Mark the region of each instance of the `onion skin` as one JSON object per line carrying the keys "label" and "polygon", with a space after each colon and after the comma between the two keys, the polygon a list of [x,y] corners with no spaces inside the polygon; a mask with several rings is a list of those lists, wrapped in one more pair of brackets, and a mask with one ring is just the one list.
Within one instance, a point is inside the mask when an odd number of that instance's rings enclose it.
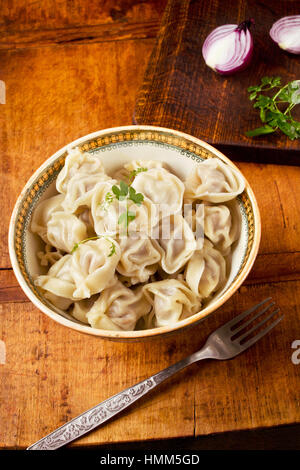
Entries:
{"label": "onion skin", "polygon": [[206,64],[221,75],[230,75],[243,70],[250,64],[253,52],[253,39],[249,29],[255,20],[251,19],[243,22],[238,25],[232,24],[225,25],[215,28],[207,37],[202,48],[202,54]]}
{"label": "onion skin", "polygon": [[300,15],[290,16],[284,17],[275,22],[272,27],[269,33],[273,41],[278,44],[278,46],[284,50],[293,54],[300,54]]}

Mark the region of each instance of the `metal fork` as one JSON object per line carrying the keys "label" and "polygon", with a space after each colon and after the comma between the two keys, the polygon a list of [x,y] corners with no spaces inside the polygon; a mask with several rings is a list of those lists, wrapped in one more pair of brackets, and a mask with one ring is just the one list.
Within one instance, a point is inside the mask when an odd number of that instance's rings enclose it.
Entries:
{"label": "metal fork", "polygon": [[[258,323],[250,327],[252,323],[261,316],[276,303],[272,302],[260,309],[267,302],[272,299],[270,297],[237,316],[213,332],[208,338],[204,346],[198,351],[185,358],[150,377],[102,402],[78,416],[27,448],[27,450],[55,450],[67,444],[89,432],[122,411],[172,375],[191,364],[203,359],[212,359],[223,360],[233,358],[253,345],[281,321],[283,314],[275,319],[263,329],[258,331],[255,336],[246,339],[259,328],[269,321],[280,311],[279,307]],[[258,310],[256,314],[246,321],[241,322],[249,315]],[[246,331],[243,330],[248,327],[251,328]]]}

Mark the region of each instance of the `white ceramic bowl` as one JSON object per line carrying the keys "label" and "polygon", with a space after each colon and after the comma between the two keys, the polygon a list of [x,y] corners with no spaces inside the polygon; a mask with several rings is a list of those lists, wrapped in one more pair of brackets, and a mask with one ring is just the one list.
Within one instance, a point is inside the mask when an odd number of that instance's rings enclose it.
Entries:
{"label": "white ceramic bowl", "polygon": [[35,306],[54,320],[70,328],[86,333],[114,340],[140,340],[174,332],[196,324],[218,308],[231,297],[245,279],[253,264],[257,254],[260,240],[261,228],[259,211],[255,197],[247,181],[245,191],[237,198],[236,211],[241,221],[240,237],[233,250],[231,267],[226,286],[198,313],[171,326],[139,331],[109,331],[96,329],[79,322],[70,315],[53,307],[42,295],[33,283],[33,276],[43,272],[37,258],[37,252],[42,250],[43,243],[37,235],[31,233],[29,229],[32,213],[38,202],[56,193],[55,180],[64,163],[68,147],[79,146],[81,150],[99,153],[108,174],[128,161],[136,159],[164,160],[180,177],[185,177],[201,160],[212,157],[216,157],[237,169],[235,165],[219,151],[206,143],[189,135],[170,129],[151,126],[127,126],[104,130],[82,137],[59,150],[52,156],[37,170],[26,184],[17,201],[11,218],[9,232],[9,251],[13,269],[22,289]]}

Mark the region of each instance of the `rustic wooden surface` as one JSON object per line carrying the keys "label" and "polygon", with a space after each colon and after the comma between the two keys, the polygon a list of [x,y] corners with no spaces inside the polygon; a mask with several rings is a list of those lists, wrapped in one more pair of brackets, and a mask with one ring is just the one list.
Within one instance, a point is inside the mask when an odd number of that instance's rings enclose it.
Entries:
{"label": "rustic wooden surface", "polygon": [[[269,31],[273,23],[283,16],[299,14],[300,8],[300,1],[246,0],[169,0],[158,36],[136,103],[135,118],[138,124],[153,124],[185,131],[215,145],[233,159],[248,161],[299,164],[299,141],[292,141],[281,133],[255,138],[247,138],[244,132],[262,126],[258,111],[253,108],[253,102],[249,102],[247,88],[251,85],[258,85],[263,76],[281,76],[283,84],[299,78],[300,68],[299,57],[282,51],[270,38]],[[251,64],[245,71],[227,77],[221,76],[207,67],[202,56],[202,48],[205,38],[216,27],[228,23],[238,24],[248,18],[254,18],[255,24],[251,29],[254,42],[254,50]],[[300,109],[295,109],[295,117],[300,118]]]}
{"label": "rustic wooden surface", "polygon": [[[271,294],[286,316],[273,332],[244,354],[228,362],[203,362],[192,366],[175,377],[113,421],[72,444],[74,448],[91,445],[183,437],[208,436],[214,433],[296,424],[300,421],[299,398],[299,366],[291,362],[293,340],[300,339],[300,295],[299,198],[300,168],[242,162],[237,164],[249,181],[257,197],[262,217],[262,238],[259,256],[247,281],[221,309],[194,329],[163,339],[142,343],[113,343],[78,333],[55,323],[35,308],[22,293],[11,269],[7,246],[7,234],[10,215],[18,194],[33,171],[56,150],[75,138],[102,128],[130,124],[136,96],[154,44],[153,29],[147,37],[149,23],[157,26],[165,3],[161,1],[135,2],[103,2],[103,9],[97,1],[82,2],[67,12],[66,1],[58,2],[57,10],[51,10],[51,2],[35,2],[30,6],[25,1],[7,2],[0,23],[1,36],[22,38],[22,31],[32,31],[41,39],[44,31],[59,28],[64,37],[68,37],[69,28],[91,28],[110,25],[119,36],[108,40],[99,36],[96,43],[87,32],[85,43],[57,43],[53,38],[46,44],[16,46],[14,40],[0,51],[0,80],[5,80],[7,92],[6,105],[0,105],[1,197],[0,262],[0,447],[22,449],[91,406],[197,350],[210,332],[238,312]],[[124,31],[131,23],[138,34],[126,38]],[[3,342],[6,348],[6,360],[3,365]]]}

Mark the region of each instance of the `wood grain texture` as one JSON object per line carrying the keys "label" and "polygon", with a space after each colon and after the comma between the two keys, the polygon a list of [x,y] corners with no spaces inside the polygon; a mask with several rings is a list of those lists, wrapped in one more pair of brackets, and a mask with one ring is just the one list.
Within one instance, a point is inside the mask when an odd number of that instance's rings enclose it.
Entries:
{"label": "wood grain texture", "polygon": [[8,33],[12,31],[47,30],[56,29],[67,29],[71,27],[92,26],[102,24],[111,24],[115,22],[126,23],[147,23],[148,21],[161,20],[161,16],[164,10],[167,0],[116,0],[112,1],[108,0],[77,0],[71,2],[67,0],[59,0],[55,2],[51,0],[37,0],[33,2],[29,2],[26,0],[0,0],[1,17],[0,20],[0,31],[4,33]]}
{"label": "wood grain texture", "polygon": [[112,395],[197,350],[210,332],[236,314],[270,293],[281,308],[286,317],[275,330],[250,350],[231,361],[220,362],[208,361],[196,364],[183,371],[114,420],[78,441],[71,446],[93,445],[116,442],[204,435],[220,432],[300,422],[298,391],[299,370],[291,361],[291,344],[300,334],[299,308],[300,282],[278,283],[244,287],[215,314],[193,329],[193,334],[189,331],[166,338],[140,343],[114,343],[71,331],[49,319],[29,303],[16,304],[2,303],[0,307],[1,322],[0,337],[6,343],[7,363],[1,366],[0,387],[1,405],[0,418],[7,424],[1,427],[0,447],[23,448],[83,411]]}
{"label": "wood grain texture", "polygon": [[54,3],[50,1],[38,1],[31,3],[23,0],[19,1],[1,1],[2,5],[0,25],[0,49],[9,49],[35,47],[50,45],[80,44],[155,37],[158,31],[162,13],[166,4],[166,0],[135,1],[119,0],[114,2],[94,0],[89,1],[81,0],[74,2],[63,0]]}
{"label": "wood grain texture", "polygon": [[[291,343],[300,337],[299,297],[300,293],[299,200],[300,168],[239,162],[238,166],[249,181],[257,197],[262,217],[262,238],[259,256],[247,281],[221,309],[194,329],[160,340],[143,343],[113,343],[71,331],[49,319],[31,304],[21,290],[10,267],[7,245],[7,232],[10,215],[17,196],[34,170],[63,145],[85,134],[107,127],[131,124],[136,92],[141,84],[154,42],[151,38],[165,2],[153,1],[62,1],[27,2],[23,0],[7,2],[0,1],[2,14],[0,22],[0,49],[5,42],[5,33],[10,39],[0,53],[0,79],[5,81],[7,90],[6,105],[0,105],[0,208],[2,217],[0,229],[0,339],[6,346],[6,364],[0,366],[0,423],[0,448],[23,448],[91,406],[197,350],[210,332],[237,313],[271,294],[285,314],[285,319],[271,334],[250,350],[233,361],[204,363],[192,366],[175,377],[116,419],[71,445],[76,448],[142,440],[209,435],[213,433],[300,423],[298,395],[299,367],[291,363]],[[82,44],[69,42],[57,44],[55,40],[59,36],[66,39],[85,37]],[[94,27],[97,31],[96,44],[87,36]],[[180,129],[185,130],[186,121],[182,121]],[[131,31],[130,39],[126,39],[126,32]]]}
{"label": "wood grain texture", "polygon": [[[245,0],[231,1],[214,0],[207,2],[200,0],[169,0],[162,22],[157,41],[149,62],[142,86],[138,94],[135,112],[135,119],[138,124],[153,124],[185,131],[214,145],[233,159],[250,161],[299,164],[299,141],[292,141],[280,133],[254,139],[245,136],[246,131],[260,126],[259,115],[248,100],[247,86],[258,84],[263,76],[280,75],[284,83],[298,78],[300,72],[299,57],[282,51],[269,37],[269,31],[273,23],[283,16],[299,13],[300,1]],[[206,37],[215,27],[229,23],[238,24],[248,18],[255,18],[255,24],[253,28],[254,48],[253,60],[248,68],[240,73],[226,77],[219,75],[206,66],[202,56],[202,46]],[[300,110],[294,115],[300,119]]]}

